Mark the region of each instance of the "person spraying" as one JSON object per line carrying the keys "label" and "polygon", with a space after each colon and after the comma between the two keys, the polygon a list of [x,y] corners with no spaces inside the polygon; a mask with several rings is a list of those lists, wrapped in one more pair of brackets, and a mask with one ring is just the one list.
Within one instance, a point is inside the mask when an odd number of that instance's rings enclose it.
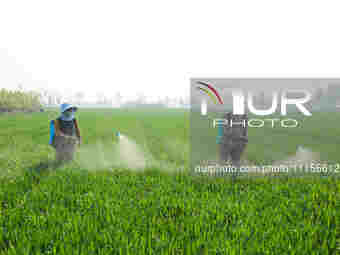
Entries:
{"label": "person spraying", "polygon": [[55,148],[56,152],[56,160],[59,162],[66,161],[73,161],[77,143],[80,147],[81,142],[81,138],[79,126],[75,116],[76,111],[79,109],[71,104],[63,103],[60,108],[61,110],[61,115],[55,120],[51,120],[51,137],[50,144]]}
{"label": "person spraying", "polygon": [[223,114],[223,119],[227,121],[227,125],[218,125],[218,132],[217,143],[220,148],[219,150],[220,154],[219,158],[220,164],[224,165],[230,158],[233,166],[236,167],[237,172],[233,174],[233,177],[239,173],[240,167],[240,163],[241,157],[245,150],[247,146],[248,142],[248,114],[239,115],[235,115],[229,112]]}

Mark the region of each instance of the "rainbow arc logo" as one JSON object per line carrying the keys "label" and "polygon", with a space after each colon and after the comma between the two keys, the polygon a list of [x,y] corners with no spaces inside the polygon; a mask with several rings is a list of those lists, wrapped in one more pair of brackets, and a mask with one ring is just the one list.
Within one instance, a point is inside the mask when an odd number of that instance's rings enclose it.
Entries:
{"label": "rainbow arc logo", "polygon": [[220,96],[216,90],[213,86],[205,82],[199,81],[198,80],[197,84],[201,85],[196,87],[196,88],[201,91],[202,91],[209,96],[216,105],[219,104],[223,104],[222,98]]}

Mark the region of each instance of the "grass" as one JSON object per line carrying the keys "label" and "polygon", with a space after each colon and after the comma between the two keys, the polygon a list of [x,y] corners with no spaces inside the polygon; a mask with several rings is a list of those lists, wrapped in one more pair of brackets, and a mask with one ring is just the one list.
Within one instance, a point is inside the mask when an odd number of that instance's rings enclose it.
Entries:
{"label": "grass", "polygon": [[[110,149],[116,142],[114,134],[117,129],[150,152],[154,162],[169,162],[174,171],[166,171],[151,164],[145,171],[136,171],[115,166],[101,167],[89,170],[80,163],[80,158],[70,164],[58,165],[54,164],[54,151],[48,145],[48,121],[57,115],[51,112],[0,116],[2,125],[0,129],[0,254],[199,254],[336,254],[340,246],[339,222],[340,218],[340,181],[336,178],[319,178],[315,177],[271,179],[267,177],[252,179],[240,179],[233,182],[228,178],[219,178],[191,175],[188,170],[190,155],[190,126],[188,112],[176,110],[146,112],[137,110],[107,110],[80,111],[78,117],[81,126],[85,148],[100,142],[107,160],[112,163]],[[280,154],[273,153],[273,158],[289,155],[297,143],[312,145],[318,140],[322,149],[329,150],[336,141],[336,130],[330,128],[312,142],[309,136],[316,136],[326,120],[334,124],[337,120],[320,114],[306,126],[306,133],[289,134],[290,141],[285,141],[284,146],[278,147],[274,141],[267,140]],[[259,129],[250,131],[251,140],[245,157],[260,160],[266,157],[262,150],[269,150],[262,143],[265,131]],[[322,156],[331,161],[336,159],[336,154],[330,151]],[[283,131],[272,130],[273,138],[278,133]],[[315,127],[317,120],[323,120],[319,127]],[[186,171],[178,172],[174,170],[184,167]]]}

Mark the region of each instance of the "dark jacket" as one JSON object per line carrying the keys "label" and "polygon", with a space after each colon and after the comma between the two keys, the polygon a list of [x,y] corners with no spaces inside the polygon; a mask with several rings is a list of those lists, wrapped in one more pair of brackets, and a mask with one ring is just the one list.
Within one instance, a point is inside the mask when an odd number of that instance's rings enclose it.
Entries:
{"label": "dark jacket", "polygon": [[241,115],[235,115],[231,113],[227,113],[222,117],[228,121],[224,127],[223,132],[222,143],[227,143],[231,141],[238,141],[242,142],[247,143],[248,131],[248,118],[247,114]]}
{"label": "dark jacket", "polygon": [[80,137],[80,132],[77,121],[76,119],[73,119],[73,121],[65,121],[60,118],[62,117],[60,117],[56,119],[55,124],[55,132],[56,136],[60,136],[61,134],[62,133],[66,135],[73,136],[77,136],[79,139]]}

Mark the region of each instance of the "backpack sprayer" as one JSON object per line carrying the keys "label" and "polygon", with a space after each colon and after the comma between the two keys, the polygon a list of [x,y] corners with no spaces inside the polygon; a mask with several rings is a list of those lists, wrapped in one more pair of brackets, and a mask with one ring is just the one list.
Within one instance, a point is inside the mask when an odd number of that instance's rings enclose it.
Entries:
{"label": "backpack sprayer", "polygon": [[223,124],[219,123],[217,123],[218,132],[216,140],[217,145],[218,144],[220,144],[223,136]]}
{"label": "backpack sprayer", "polygon": [[[220,144],[222,140],[223,134],[223,128],[224,124],[219,121],[217,121],[215,125],[217,126],[217,131],[216,144]],[[214,121],[214,119],[210,117],[206,117],[210,120]]]}

